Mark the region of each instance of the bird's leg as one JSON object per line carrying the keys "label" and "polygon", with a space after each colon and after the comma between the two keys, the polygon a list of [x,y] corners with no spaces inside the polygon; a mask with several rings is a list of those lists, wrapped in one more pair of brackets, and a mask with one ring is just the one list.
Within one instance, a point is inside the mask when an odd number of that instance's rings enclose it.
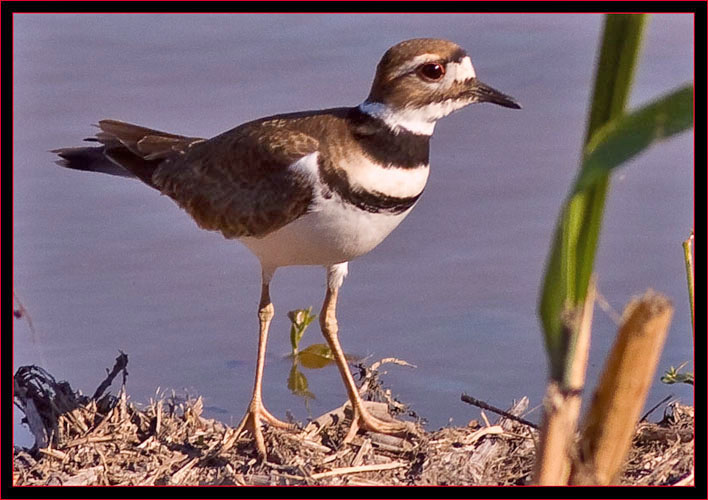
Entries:
{"label": "bird's leg", "polygon": [[260,328],[257,363],[253,395],[246,414],[235,431],[226,435],[222,449],[228,449],[236,442],[243,431],[250,431],[255,440],[258,453],[265,458],[266,450],[260,423],[262,419],[269,424],[280,428],[291,429],[296,426],[277,420],[264,406],[262,400],[262,382],[265,360],[267,340],[270,324],[274,314],[274,308],[269,296],[269,284],[272,274],[264,271],[263,276],[261,295],[258,313]]}
{"label": "bird's leg", "polygon": [[360,395],[350,370],[345,356],[338,339],[338,324],[336,318],[336,306],[341,279],[330,279],[332,273],[336,271],[333,266],[328,269],[328,286],[320,317],[320,324],[323,334],[333,353],[336,363],[346,387],[353,412],[351,427],[343,442],[349,442],[356,434],[359,428],[380,433],[401,435],[410,431],[411,427],[408,423],[399,421],[385,421],[375,417],[367,410]]}

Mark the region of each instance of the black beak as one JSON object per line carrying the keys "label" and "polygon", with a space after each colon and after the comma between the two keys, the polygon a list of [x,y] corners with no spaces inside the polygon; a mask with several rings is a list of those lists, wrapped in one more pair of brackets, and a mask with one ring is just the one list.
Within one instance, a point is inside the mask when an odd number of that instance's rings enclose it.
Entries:
{"label": "black beak", "polygon": [[467,92],[474,100],[474,102],[490,102],[504,107],[516,109],[521,109],[522,107],[515,99],[483,83],[476,79],[473,79],[469,89]]}

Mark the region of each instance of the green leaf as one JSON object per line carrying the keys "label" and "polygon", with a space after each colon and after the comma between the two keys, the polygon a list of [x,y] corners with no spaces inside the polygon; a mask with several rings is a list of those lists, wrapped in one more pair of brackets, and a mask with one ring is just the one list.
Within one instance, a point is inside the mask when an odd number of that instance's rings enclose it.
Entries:
{"label": "green leaf", "polygon": [[615,168],[647,149],[656,142],[670,137],[691,127],[693,122],[693,86],[687,85],[654,101],[638,110],[615,119],[598,129],[586,147],[581,173],[575,184],[574,193],[584,191]]}
{"label": "green leaf", "polygon": [[578,318],[585,299],[593,270],[611,171],[657,142],[689,128],[693,120],[693,88],[686,86],[626,115],[624,111],[631,87],[647,15],[614,14],[606,16],[587,128],[581,168],[559,216],[547,264],[539,305],[539,312],[545,336],[552,378],[565,383],[567,361],[572,359],[576,332],[572,318]]}
{"label": "green leaf", "polygon": [[334,357],[330,348],[325,344],[312,344],[300,352],[297,356],[297,361],[304,367],[310,369],[317,369],[325,367],[334,361]]}
{"label": "green leaf", "polygon": [[585,140],[586,145],[595,131],[614,118],[621,115],[624,111],[634,75],[642,38],[648,16],[644,14],[610,14],[605,16],[605,23],[603,31],[603,38],[595,74],[595,81]]}
{"label": "green leaf", "polygon": [[[559,216],[547,265],[539,305],[539,312],[544,331],[552,378],[565,383],[566,363],[572,357],[576,333],[572,325],[564,324],[564,318],[579,317],[579,310],[584,302],[593,268],[609,181],[609,176],[605,172],[581,190],[573,188]],[[605,16],[605,22],[586,134],[586,144],[605,124],[622,115],[629,94],[639,52],[646,14],[612,14]]]}
{"label": "green leaf", "polygon": [[564,363],[570,356],[574,343],[573,333],[564,328],[562,318],[584,301],[589,281],[592,274],[604,206],[604,201],[611,171],[658,142],[690,128],[693,122],[693,88],[689,84],[629,114],[618,117],[597,130],[586,148],[581,170],[568,200],[563,208],[557,228],[546,273],[540,306],[541,320],[546,333],[547,349],[551,355],[552,372],[555,377],[562,378]]}

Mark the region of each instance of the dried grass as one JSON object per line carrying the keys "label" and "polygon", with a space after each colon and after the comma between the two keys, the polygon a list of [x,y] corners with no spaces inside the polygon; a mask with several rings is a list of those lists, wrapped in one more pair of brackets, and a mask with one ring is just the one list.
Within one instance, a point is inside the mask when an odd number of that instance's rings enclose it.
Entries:
{"label": "dried grass", "polygon": [[[130,401],[123,390],[118,397],[108,395],[96,400],[76,394],[66,382],[57,383],[50,374],[36,367],[22,367],[16,375],[16,402],[25,412],[38,411],[27,420],[39,419],[47,430],[47,447],[30,449],[14,448],[14,485],[494,485],[519,485],[529,483],[535,454],[536,430],[504,417],[492,425],[446,428],[403,439],[372,433],[360,433],[351,444],[339,445],[347,430],[349,410],[346,404],[334,411],[340,418],[320,417],[320,425],[296,433],[265,427],[264,435],[269,455],[267,463],[259,461],[250,437],[242,438],[230,450],[222,451],[221,444],[229,428],[223,423],[202,417],[202,398],[183,400],[174,396],[151,402],[142,409]],[[622,484],[661,485],[691,482],[693,467],[693,408],[673,404],[667,408],[664,419],[656,424],[642,423],[638,426]],[[364,370],[365,393],[373,411],[400,414],[406,408],[382,389],[375,370]],[[521,415],[529,402],[524,398],[510,409],[511,414]]]}

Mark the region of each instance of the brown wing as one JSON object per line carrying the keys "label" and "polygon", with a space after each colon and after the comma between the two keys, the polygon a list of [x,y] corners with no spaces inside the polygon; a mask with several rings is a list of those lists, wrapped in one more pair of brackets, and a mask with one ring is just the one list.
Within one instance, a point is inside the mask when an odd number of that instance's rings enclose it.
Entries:
{"label": "brown wing", "polygon": [[220,231],[227,239],[248,236],[261,237],[287,224],[307,211],[313,196],[310,181],[288,167],[304,156],[318,150],[319,141],[307,133],[293,131],[291,120],[273,119],[248,123],[206,141],[192,144],[184,154],[167,159],[155,170],[152,179],[157,188],[172,198],[193,217],[202,228]]}

